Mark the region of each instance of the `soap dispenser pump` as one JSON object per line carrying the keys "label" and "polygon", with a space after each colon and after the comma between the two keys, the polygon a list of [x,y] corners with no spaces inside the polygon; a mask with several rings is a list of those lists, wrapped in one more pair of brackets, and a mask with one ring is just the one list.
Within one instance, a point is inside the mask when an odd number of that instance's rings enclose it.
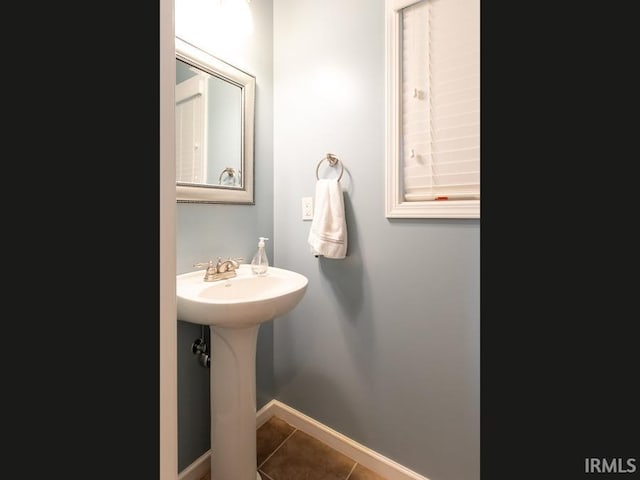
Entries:
{"label": "soap dispenser pump", "polygon": [[264,241],[270,239],[263,237],[259,237],[258,249],[253,258],[251,262],[251,268],[253,273],[257,275],[265,275],[268,269],[269,263],[265,249],[265,245]]}

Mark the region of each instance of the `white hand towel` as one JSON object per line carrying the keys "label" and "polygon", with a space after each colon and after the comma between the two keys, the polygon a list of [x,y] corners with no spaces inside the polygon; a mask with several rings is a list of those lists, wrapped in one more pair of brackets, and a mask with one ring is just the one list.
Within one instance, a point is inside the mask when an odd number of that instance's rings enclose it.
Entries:
{"label": "white hand towel", "polygon": [[322,255],[328,258],[337,259],[345,258],[347,249],[347,231],[343,193],[340,185],[337,179],[319,179],[316,184],[314,214],[308,238],[308,242],[311,248],[311,253],[317,256]]}

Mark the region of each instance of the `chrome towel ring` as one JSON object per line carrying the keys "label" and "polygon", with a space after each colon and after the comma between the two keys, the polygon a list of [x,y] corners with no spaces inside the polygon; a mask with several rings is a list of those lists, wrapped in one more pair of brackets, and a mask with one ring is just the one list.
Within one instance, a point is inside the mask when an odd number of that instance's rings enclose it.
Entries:
{"label": "chrome towel ring", "polygon": [[228,167],[224,168],[219,177],[219,184],[222,185],[222,180],[226,173],[227,177],[231,180],[233,185],[235,185],[239,184],[239,173],[235,168],[231,167]]}
{"label": "chrome towel ring", "polygon": [[324,160],[328,161],[329,165],[333,167],[338,163],[340,164],[341,170],[339,175],[337,179],[339,182],[344,172],[344,167],[342,163],[336,156],[330,153],[326,153],[328,154],[318,162],[316,169],[316,177],[319,181],[319,176],[318,174],[320,166]]}

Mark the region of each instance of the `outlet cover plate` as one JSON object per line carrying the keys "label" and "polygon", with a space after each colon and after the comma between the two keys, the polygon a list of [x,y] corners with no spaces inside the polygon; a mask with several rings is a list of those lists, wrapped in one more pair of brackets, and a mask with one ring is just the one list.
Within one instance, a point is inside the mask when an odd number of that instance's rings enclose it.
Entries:
{"label": "outlet cover plate", "polygon": [[312,220],[313,218],[313,198],[311,197],[303,197],[302,200],[302,219],[305,220]]}

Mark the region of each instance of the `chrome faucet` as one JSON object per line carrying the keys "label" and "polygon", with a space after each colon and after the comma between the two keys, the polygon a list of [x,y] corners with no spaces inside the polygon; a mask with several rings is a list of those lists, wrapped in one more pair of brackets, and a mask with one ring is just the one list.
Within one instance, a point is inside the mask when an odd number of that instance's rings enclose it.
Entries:
{"label": "chrome faucet", "polygon": [[231,278],[237,275],[236,271],[240,264],[238,263],[244,258],[230,258],[223,261],[219,256],[217,262],[215,265],[211,259],[208,263],[197,263],[192,266],[197,267],[206,267],[206,271],[204,277],[204,282],[211,282],[219,280]]}

